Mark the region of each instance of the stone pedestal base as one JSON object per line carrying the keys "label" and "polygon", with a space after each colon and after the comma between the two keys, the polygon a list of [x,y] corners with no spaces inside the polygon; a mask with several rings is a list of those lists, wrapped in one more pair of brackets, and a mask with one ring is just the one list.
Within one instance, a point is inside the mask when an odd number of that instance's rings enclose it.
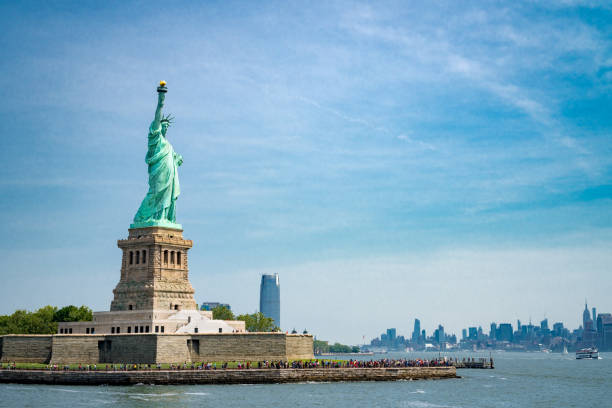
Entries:
{"label": "stone pedestal base", "polygon": [[197,305],[193,297],[194,291],[188,279],[188,251],[192,246],[192,241],[183,239],[182,230],[155,226],[143,228],[130,228],[128,239],[118,241],[118,246],[123,250],[123,254],[120,281],[114,290],[114,298],[111,304],[111,311],[150,310],[197,310]]}

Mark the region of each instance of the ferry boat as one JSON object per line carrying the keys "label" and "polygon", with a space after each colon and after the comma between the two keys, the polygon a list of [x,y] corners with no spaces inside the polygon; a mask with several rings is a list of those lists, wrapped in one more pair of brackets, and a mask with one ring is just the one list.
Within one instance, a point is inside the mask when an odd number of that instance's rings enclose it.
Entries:
{"label": "ferry boat", "polygon": [[598,350],[595,348],[582,348],[584,349],[577,350],[576,353],[576,359],[598,359],[599,357]]}

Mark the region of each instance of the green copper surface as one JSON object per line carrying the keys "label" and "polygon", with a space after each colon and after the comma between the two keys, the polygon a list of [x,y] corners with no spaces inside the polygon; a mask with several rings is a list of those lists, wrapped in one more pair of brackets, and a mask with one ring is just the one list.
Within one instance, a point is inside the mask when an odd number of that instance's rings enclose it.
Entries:
{"label": "green copper surface", "polygon": [[176,200],[180,193],[180,188],[178,174],[178,167],[184,162],[180,154],[176,153],[166,137],[166,133],[171,121],[161,115],[167,89],[163,85],[158,88],[158,102],[154,119],[149,128],[148,139],[148,150],[145,160],[148,166],[149,184],[149,189],[136,214],[130,228],[138,228],[154,226],[182,229],[181,225],[176,223]]}

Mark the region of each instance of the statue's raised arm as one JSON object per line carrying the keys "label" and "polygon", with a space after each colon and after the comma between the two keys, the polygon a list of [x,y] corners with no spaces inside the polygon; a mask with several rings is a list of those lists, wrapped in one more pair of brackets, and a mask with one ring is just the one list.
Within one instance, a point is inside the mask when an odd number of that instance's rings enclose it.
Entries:
{"label": "statue's raised arm", "polygon": [[160,81],[160,85],[157,89],[158,95],[158,100],[153,123],[155,128],[156,127],[160,126],[161,121],[163,117],[162,116],[162,109],[164,104],[165,96],[167,90],[165,81]]}

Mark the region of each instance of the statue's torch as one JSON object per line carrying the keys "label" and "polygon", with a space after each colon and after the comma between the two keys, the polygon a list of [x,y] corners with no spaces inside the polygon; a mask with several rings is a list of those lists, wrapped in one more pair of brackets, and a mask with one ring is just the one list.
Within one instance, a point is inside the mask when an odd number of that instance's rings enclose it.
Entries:
{"label": "statue's torch", "polygon": [[161,82],[160,80],[159,86],[157,88],[157,92],[160,93],[167,93],[166,82],[162,80]]}

